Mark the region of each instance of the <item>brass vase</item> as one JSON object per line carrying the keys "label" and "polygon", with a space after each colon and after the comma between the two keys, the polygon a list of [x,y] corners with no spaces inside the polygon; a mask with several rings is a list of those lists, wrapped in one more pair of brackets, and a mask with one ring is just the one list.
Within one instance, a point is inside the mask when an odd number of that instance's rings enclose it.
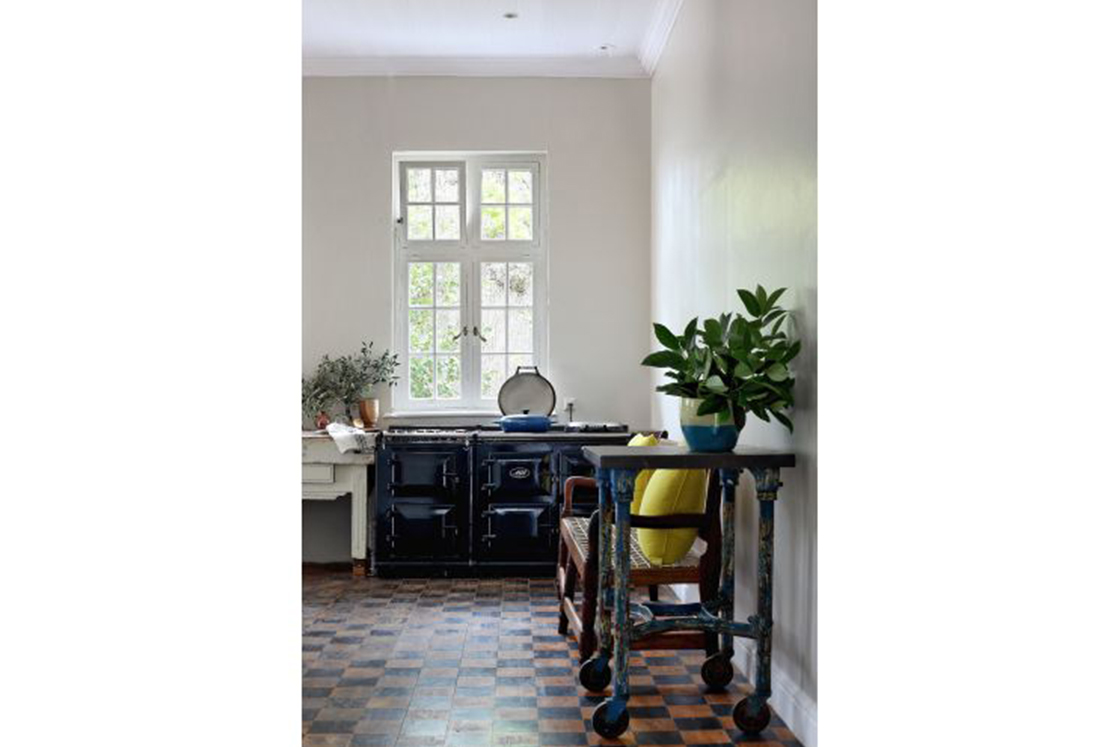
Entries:
{"label": "brass vase", "polygon": [[374,398],[366,398],[359,401],[359,415],[365,427],[371,429],[375,427],[379,418],[379,400]]}

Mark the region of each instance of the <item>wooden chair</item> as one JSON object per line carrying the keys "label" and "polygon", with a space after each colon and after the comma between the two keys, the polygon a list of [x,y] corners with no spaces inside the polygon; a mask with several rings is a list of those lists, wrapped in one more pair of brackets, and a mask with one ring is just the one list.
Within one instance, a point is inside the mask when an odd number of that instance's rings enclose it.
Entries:
{"label": "wooden chair", "polygon": [[[564,486],[564,505],[562,509],[557,580],[559,603],[559,633],[567,636],[570,625],[578,639],[580,660],[585,661],[595,654],[598,645],[595,628],[598,576],[598,510],[587,517],[575,515],[573,497],[576,492],[594,491],[597,506],[597,485],[595,479],[587,477],[569,477]],[[654,517],[631,516],[630,556],[631,560],[630,583],[632,587],[649,587],[652,601],[657,601],[656,586],[663,584],[698,584],[701,602],[716,597],[719,582],[721,537],[720,518],[721,492],[715,472],[708,475],[705,511],[698,534],[708,545],[701,555],[693,547],[683,559],[669,566],[654,566],[641,550],[637,537],[637,528],[684,528],[697,526],[696,516],[682,514]],[[633,642],[633,649],[701,649],[712,655],[718,651],[718,638],[715,634],[696,631],[678,631],[651,636]],[[582,593],[578,605],[575,595],[577,588]]]}

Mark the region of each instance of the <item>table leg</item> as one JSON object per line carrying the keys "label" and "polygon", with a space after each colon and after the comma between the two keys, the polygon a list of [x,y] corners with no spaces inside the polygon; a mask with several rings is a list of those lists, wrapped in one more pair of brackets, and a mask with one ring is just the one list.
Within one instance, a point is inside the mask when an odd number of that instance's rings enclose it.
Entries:
{"label": "table leg", "polygon": [[610,474],[600,469],[597,474],[598,495],[597,582],[595,592],[595,635],[597,642],[597,654],[586,660],[580,667],[578,678],[581,685],[590,691],[601,692],[610,684],[612,676],[610,665],[613,642],[611,631],[611,614],[608,581],[611,577],[612,551],[609,539],[613,520],[613,509],[610,492]]}
{"label": "table leg", "polygon": [[756,640],[755,685],[752,693],[737,704],[733,712],[734,721],[744,732],[755,733],[762,731],[770,722],[770,713],[767,701],[771,694],[772,609],[774,537],[774,504],[780,484],[780,471],[775,468],[753,470],[759,507],[758,531],[759,535],[757,585]]}
{"label": "table leg", "polygon": [[610,473],[601,472],[597,475],[599,520],[598,529],[598,560],[597,615],[596,630],[600,655],[605,660],[609,660],[612,652],[613,643],[611,627],[611,612],[609,604],[608,583],[611,576],[613,554],[610,541],[614,512],[610,491]]}
{"label": "table leg", "polygon": [[354,576],[366,576],[368,571],[367,560],[369,551],[367,537],[367,508],[369,499],[367,473],[368,465],[362,464],[351,466],[351,538],[352,572]]}
{"label": "table leg", "polygon": [[592,721],[593,727],[600,736],[614,739],[627,730],[629,722],[627,704],[629,696],[628,665],[630,638],[629,601],[629,575],[630,507],[633,495],[636,472],[632,470],[612,470],[610,475],[612,495],[615,510],[613,594],[614,612],[611,622],[614,640],[614,659],[615,667],[611,697],[599,705],[593,713]]}
{"label": "table leg", "polygon": [[[722,536],[720,596],[723,602],[721,617],[728,622],[732,622],[734,618],[735,570],[735,495],[739,477],[739,470],[725,469],[720,471],[720,480],[722,488]],[[733,655],[733,636],[726,632],[721,634],[720,646],[722,655],[729,660]]]}
{"label": "table leg", "polygon": [[[734,469],[720,469],[719,474],[722,491],[721,514],[721,528],[722,540],[719,590],[717,596],[721,603],[718,615],[728,624],[734,621],[734,607],[735,585],[734,573],[735,553],[735,494],[740,472]],[[706,659],[701,669],[701,675],[706,685],[713,690],[723,690],[734,679],[734,669],[731,663],[734,651],[734,636],[727,631],[719,635],[719,650]]]}

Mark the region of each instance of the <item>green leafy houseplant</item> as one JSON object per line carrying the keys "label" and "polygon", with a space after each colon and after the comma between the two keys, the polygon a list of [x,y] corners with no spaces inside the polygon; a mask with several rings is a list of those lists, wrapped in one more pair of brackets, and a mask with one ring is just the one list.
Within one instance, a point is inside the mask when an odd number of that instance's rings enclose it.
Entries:
{"label": "green leafy houseplant", "polygon": [[759,285],[754,293],[741,289],[737,291],[747,313],[746,318],[737,313],[704,320],[702,325],[696,317],[688,323],[681,335],[675,335],[664,325],[654,323],[654,334],[665,349],[651,354],[642,361],[642,365],[664,369],[671,382],[657,387],[658,391],[674,396],[702,400],[696,414],[704,415],[724,413],[733,420],[736,428],[742,430],[749,412],[769,423],[772,416],[792,432],[793,424],[784,412],[794,405],[793,389],[794,381],[788,367],[800,350],[800,341],[792,341],[783,328],[790,314],[776,303],[787,288],[780,288],[771,294]]}
{"label": "green leafy houseplant", "polygon": [[311,420],[329,407],[332,397],[324,379],[316,373],[311,378],[303,377],[302,382],[302,411],[305,418]]}
{"label": "green leafy houseplant", "polygon": [[[324,355],[310,381],[305,380],[304,387],[305,413],[310,391],[313,402],[329,403],[337,401],[343,405],[348,419],[352,414],[352,409],[360,400],[370,397],[374,386],[384,383],[394,386],[399,378],[395,372],[399,364],[398,356],[387,351],[377,355],[371,342],[363,342],[359,354],[340,356],[336,358]],[[322,402],[315,400],[315,396],[322,396]]]}

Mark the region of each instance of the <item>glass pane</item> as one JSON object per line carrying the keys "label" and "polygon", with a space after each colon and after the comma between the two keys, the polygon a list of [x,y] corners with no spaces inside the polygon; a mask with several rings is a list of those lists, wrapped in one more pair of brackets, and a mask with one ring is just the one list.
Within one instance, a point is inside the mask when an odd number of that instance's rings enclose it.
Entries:
{"label": "glass pane", "polygon": [[509,219],[509,238],[513,240],[529,241],[533,240],[532,207],[515,207],[511,206],[508,211]]}
{"label": "glass pane", "polygon": [[461,390],[461,374],[459,356],[437,356],[437,397],[441,399],[459,399]]}
{"label": "glass pane", "polygon": [[431,202],[431,170],[426,168],[411,168],[407,170],[408,176],[408,188],[407,190],[409,202]]}
{"label": "glass pane", "polygon": [[414,306],[431,306],[433,301],[433,265],[429,263],[409,263],[409,305]]}
{"label": "glass pane", "polygon": [[429,309],[410,309],[409,314],[409,349],[413,352],[431,352],[433,343],[433,311]]}
{"label": "glass pane", "polygon": [[530,353],[533,348],[533,309],[510,309],[510,349],[510,353]]}
{"label": "glass pane", "polygon": [[520,355],[512,355],[508,356],[508,370],[511,376],[515,372],[518,366],[530,366],[534,365],[533,356],[526,354]]}
{"label": "glass pane", "polygon": [[511,309],[509,311],[508,326],[508,344],[510,352],[529,352],[533,350],[533,328],[532,309]]}
{"label": "glass pane", "polygon": [[484,203],[505,203],[505,171],[500,169],[483,169],[481,189],[482,195],[481,201]]}
{"label": "glass pane", "polygon": [[451,353],[458,352],[460,347],[460,341],[454,337],[461,332],[460,313],[458,309],[446,310],[441,309],[436,312],[436,341],[437,351]]}
{"label": "glass pane", "polygon": [[501,240],[505,238],[505,208],[501,206],[495,207],[482,207],[481,212],[482,221],[481,224],[482,228],[481,233],[483,240]]}
{"label": "glass pane", "polygon": [[533,301],[533,288],[532,284],[533,268],[532,263],[509,263],[509,306],[531,306]]}
{"label": "glass pane", "polygon": [[409,363],[409,389],[410,397],[414,399],[425,399],[433,397],[433,361],[431,357],[411,356]]}
{"label": "glass pane", "polygon": [[438,275],[437,280],[437,305],[443,307],[455,307],[460,305],[460,274],[459,263],[446,262],[437,264]]}
{"label": "glass pane", "polygon": [[532,171],[516,171],[512,170],[508,172],[509,186],[509,203],[532,203]]}
{"label": "glass pane", "polygon": [[435,172],[435,201],[440,202],[459,202],[459,173],[458,169],[437,169]]}
{"label": "glass pane", "polygon": [[458,205],[437,205],[435,209],[436,218],[435,239],[440,240],[458,240],[460,236],[460,213]]}
{"label": "glass pane", "polygon": [[499,390],[506,377],[505,367],[506,355],[482,355],[482,397],[489,399],[496,398]]}
{"label": "glass pane", "polygon": [[407,239],[420,241],[427,240],[432,240],[433,235],[432,226],[432,205],[408,205],[408,218]]}
{"label": "glass pane", "polygon": [[506,352],[506,311],[502,309],[483,309],[481,313],[482,317],[482,337],[486,339],[482,344],[482,351],[485,353]]}
{"label": "glass pane", "polygon": [[506,263],[498,263],[482,262],[481,267],[481,279],[482,287],[481,306],[506,306]]}

